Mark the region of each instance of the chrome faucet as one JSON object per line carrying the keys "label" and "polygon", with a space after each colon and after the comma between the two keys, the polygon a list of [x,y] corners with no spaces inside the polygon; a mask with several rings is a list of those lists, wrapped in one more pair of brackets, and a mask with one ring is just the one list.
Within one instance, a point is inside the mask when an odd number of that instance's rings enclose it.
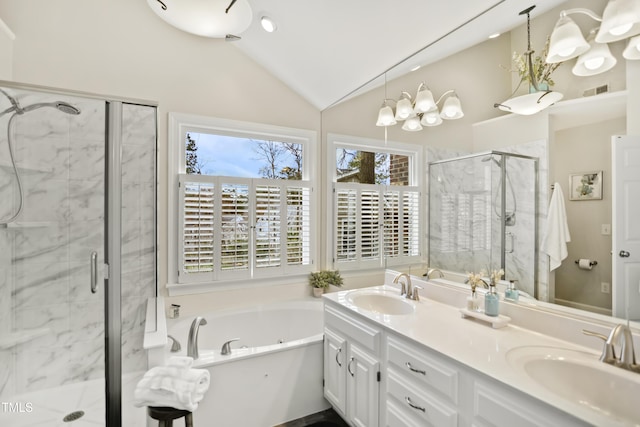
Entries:
{"label": "chrome faucet", "polygon": [[196,317],[193,321],[191,325],[188,338],[187,349],[187,356],[192,357],[194,360],[199,358],[198,349],[198,333],[200,325],[206,325],[207,321],[202,317]]}
{"label": "chrome faucet", "polygon": [[423,277],[425,277],[429,280],[432,276],[432,274],[437,273],[439,278],[443,278],[444,276],[443,272],[439,269],[435,268],[428,268],[427,272],[424,275],[423,273]]}
{"label": "chrome faucet", "polygon": [[[614,365],[630,371],[640,372],[640,365],[636,365],[633,341],[633,337],[629,327],[623,324],[617,324],[611,331],[608,337],[592,331],[582,330],[587,335],[594,336],[600,338],[605,342],[600,360],[605,363]],[[620,348],[619,355],[616,349],[619,346]]]}
{"label": "chrome faucet", "polygon": [[178,340],[172,336],[171,335],[167,335],[167,338],[173,341],[172,342],[172,343],[170,351],[173,352],[178,352],[181,350],[181,346]]}
{"label": "chrome faucet", "polygon": [[[406,273],[399,273],[394,279],[392,284],[396,284],[400,283],[401,285],[401,295],[403,295],[408,298],[411,298],[412,292],[412,286],[410,276]],[[404,283],[399,281],[403,276],[405,279]]]}

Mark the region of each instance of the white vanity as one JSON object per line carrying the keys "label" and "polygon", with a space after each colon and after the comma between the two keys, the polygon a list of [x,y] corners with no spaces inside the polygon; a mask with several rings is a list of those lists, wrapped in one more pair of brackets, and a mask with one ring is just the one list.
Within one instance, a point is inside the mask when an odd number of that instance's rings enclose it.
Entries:
{"label": "white vanity", "polygon": [[[591,349],[517,325],[522,315],[515,313],[513,322],[499,330],[479,321],[462,318],[457,301],[463,301],[461,292],[445,295],[446,289],[412,278],[414,282],[425,288],[420,302],[402,298],[398,287],[385,286],[325,294],[324,395],[337,411],[353,426],[519,426],[631,426],[640,424],[640,410],[634,402],[640,390],[640,375],[599,362],[599,339]],[[553,318],[548,321],[563,329],[562,320]],[[565,330],[583,327],[568,321]],[[517,306],[504,306],[505,310],[518,310]],[[596,403],[601,409],[593,408]]]}

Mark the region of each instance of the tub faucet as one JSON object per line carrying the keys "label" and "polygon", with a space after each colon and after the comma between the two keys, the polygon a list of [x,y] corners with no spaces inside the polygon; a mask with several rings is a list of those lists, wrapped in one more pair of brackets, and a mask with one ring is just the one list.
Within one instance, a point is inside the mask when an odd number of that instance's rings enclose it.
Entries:
{"label": "tub faucet", "polygon": [[[401,295],[403,295],[408,298],[411,298],[412,292],[413,294],[411,280],[409,275],[406,273],[399,273],[394,279],[392,284],[396,284],[400,283],[401,285]],[[405,282],[400,282],[400,279],[404,277],[405,278]]]}
{"label": "tub faucet", "polygon": [[194,360],[199,358],[198,349],[198,333],[200,325],[206,325],[207,321],[202,317],[196,317],[193,321],[191,325],[188,338],[187,351],[187,356],[192,357]]}
{"label": "tub faucet", "polygon": [[181,350],[181,346],[177,339],[170,335],[167,335],[167,338],[173,341],[172,342],[172,343],[170,351],[173,352],[178,352]]}
{"label": "tub faucet", "polygon": [[[598,333],[586,330],[582,330],[585,334],[603,339],[605,342],[602,354],[600,358],[602,362],[614,365],[630,371],[640,372],[640,365],[636,365],[633,341],[633,337],[629,328],[623,324],[618,324],[609,333],[608,337]],[[616,350],[618,345],[620,349],[618,354]]]}
{"label": "tub faucet", "polygon": [[434,274],[438,274],[439,279],[444,277],[444,275],[441,270],[440,270],[436,268],[428,268],[427,272],[424,275],[423,273],[423,277],[425,277],[428,279],[432,278],[433,273]]}
{"label": "tub faucet", "polygon": [[221,355],[227,355],[231,354],[231,347],[230,345],[232,342],[239,341],[239,338],[234,338],[224,343],[221,349]]}

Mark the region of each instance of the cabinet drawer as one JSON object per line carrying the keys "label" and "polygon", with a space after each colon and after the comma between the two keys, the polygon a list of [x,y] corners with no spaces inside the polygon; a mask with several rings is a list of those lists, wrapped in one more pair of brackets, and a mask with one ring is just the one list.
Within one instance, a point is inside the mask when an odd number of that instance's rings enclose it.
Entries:
{"label": "cabinet drawer", "polygon": [[[457,411],[447,403],[439,399],[432,394],[423,390],[419,390],[405,381],[403,376],[398,373],[393,368],[389,368],[387,372],[387,424],[391,427],[409,425],[447,427],[445,426],[456,427],[458,422]],[[407,420],[412,422],[407,424]]]}
{"label": "cabinet drawer", "polygon": [[420,384],[427,384],[457,405],[458,399],[458,372],[452,367],[438,360],[425,349],[399,340],[393,336],[389,336],[387,343],[389,365],[395,367],[399,371],[416,380]]}
{"label": "cabinet drawer", "polygon": [[380,330],[374,328],[356,318],[343,313],[333,307],[325,305],[324,312],[324,318],[325,324],[329,326],[356,341],[376,355],[380,348]]}

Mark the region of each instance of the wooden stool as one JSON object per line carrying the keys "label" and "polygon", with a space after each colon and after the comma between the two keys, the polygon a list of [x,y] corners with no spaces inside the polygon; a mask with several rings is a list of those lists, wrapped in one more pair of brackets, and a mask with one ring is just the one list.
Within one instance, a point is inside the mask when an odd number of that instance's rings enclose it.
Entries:
{"label": "wooden stool", "polygon": [[148,414],[151,418],[155,420],[159,420],[159,427],[173,427],[173,420],[183,417],[185,417],[185,427],[193,427],[192,413],[186,410],[182,410],[170,407],[153,407],[149,406],[148,409]]}

